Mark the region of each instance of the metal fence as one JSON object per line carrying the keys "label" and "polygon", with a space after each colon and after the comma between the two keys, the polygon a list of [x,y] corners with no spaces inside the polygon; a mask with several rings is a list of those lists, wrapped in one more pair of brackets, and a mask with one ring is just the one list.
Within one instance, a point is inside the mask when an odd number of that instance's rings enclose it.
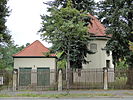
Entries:
{"label": "metal fence", "polygon": [[[114,72],[114,82],[108,82],[108,88],[111,89],[133,89],[133,69],[124,69],[118,70],[117,68]],[[112,71],[109,71],[108,74],[109,77],[110,73],[112,73]]]}
{"label": "metal fence", "polygon": [[[111,69],[107,69],[107,74],[108,75],[104,76],[104,69],[100,69],[99,68],[95,69],[91,69],[77,70],[72,70],[68,72],[70,75],[70,87],[68,88],[73,89],[104,89],[104,80],[106,81],[104,77],[107,77],[107,88],[110,89],[132,89],[133,87],[133,70],[129,69],[120,70],[119,68],[119,70]],[[63,89],[66,89],[67,87],[67,83],[65,78],[62,79],[64,79],[63,82]],[[65,73],[64,71],[63,73]]]}
{"label": "metal fence", "polygon": [[12,71],[6,70],[0,70],[0,90],[6,90],[4,89],[8,90],[12,90],[12,89],[13,83],[12,85],[13,81],[12,78],[13,74]]}
{"label": "metal fence", "polygon": [[[70,72],[68,72],[70,77],[70,89],[94,89],[101,88],[102,90],[103,86],[103,70],[101,69],[86,69],[88,70],[84,69],[86,70],[70,70]],[[66,80],[65,79],[63,83],[63,87],[64,89],[68,88],[66,86]]]}
{"label": "metal fence", "polygon": [[23,71],[19,71],[17,75],[16,80],[17,80],[16,83],[17,87],[16,85],[17,90],[57,90],[57,72],[54,70],[48,70],[44,69],[46,70],[39,70]]}
{"label": "metal fence", "polygon": [[[35,70],[27,71],[18,71],[17,73],[13,73],[13,71],[1,70],[0,71],[0,90],[6,89],[11,90],[50,90],[57,90],[58,88],[58,71],[53,70],[47,71],[39,71]],[[104,89],[104,80],[106,79],[104,74],[104,70],[102,69],[84,69],[80,70],[71,70],[68,72],[70,81],[70,85],[69,89]],[[108,89],[133,89],[133,71],[132,69],[116,70],[112,69],[108,69],[107,74],[107,83]],[[66,72],[66,70],[63,70],[62,73],[63,78],[62,83],[63,83],[62,86],[64,90],[67,89]]]}

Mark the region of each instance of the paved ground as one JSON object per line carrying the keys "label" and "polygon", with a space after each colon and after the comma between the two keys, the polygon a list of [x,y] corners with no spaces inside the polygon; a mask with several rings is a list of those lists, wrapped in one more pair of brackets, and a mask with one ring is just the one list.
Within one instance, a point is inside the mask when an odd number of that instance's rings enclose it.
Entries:
{"label": "paved ground", "polygon": [[128,97],[126,98],[75,98],[69,99],[71,98],[67,99],[63,98],[59,99],[55,99],[51,98],[52,99],[40,98],[0,98],[0,100],[133,100],[133,98]]}
{"label": "paved ground", "polygon": [[[28,97],[11,97],[7,98],[3,97],[5,98],[0,97],[0,100],[89,100],[87,99],[92,100],[133,100],[133,90],[105,90],[107,91],[103,90],[73,90],[69,91],[70,94],[87,94],[85,93],[92,94],[109,94],[116,95],[112,97],[108,96],[91,97],[87,97],[71,98],[73,99],[69,98],[57,98],[59,99],[53,98],[34,97],[36,98]],[[12,92],[14,91],[10,91],[4,90],[6,91],[0,91],[0,95],[1,94],[11,95],[14,96],[18,94],[29,94],[27,93],[34,94],[63,94],[67,93],[67,91],[57,92],[59,91],[16,91]],[[129,95],[130,94],[132,95]]]}
{"label": "paved ground", "polygon": [[[119,96],[130,96],[126,94],[132,94],[133,97],[133,90],[72,90],[70,91],[69,92],[71,94],[82,94],[87,93],[92,94],[96,93],[97,94],[105,94],[103,93],[111,94]],[[35,94],[62,94],[60,93],[64,94],[66,93],[69,91],[64,91],[60,92],[56,91],[10,91],[6,90],[4,91],[0,91],[0,94],[9,94],[9,95],[24,94],[28,93]]]}

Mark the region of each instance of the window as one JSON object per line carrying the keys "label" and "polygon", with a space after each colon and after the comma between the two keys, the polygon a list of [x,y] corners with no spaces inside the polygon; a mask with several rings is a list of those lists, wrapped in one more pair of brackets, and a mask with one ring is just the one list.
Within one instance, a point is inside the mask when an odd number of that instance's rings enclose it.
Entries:
{"label": "window", "polygon": [[97,50],[97,44],[93,43],[91,43],[90,46],[90,50],[96,52]]}
{"label": "window", "polygon": [[110,60],[106,60],[106,67],[109,68],[110,68]]}
{"label": "window", "polygon": [[110,51],[108,49],[106,52],[107,56],[110,56]]}

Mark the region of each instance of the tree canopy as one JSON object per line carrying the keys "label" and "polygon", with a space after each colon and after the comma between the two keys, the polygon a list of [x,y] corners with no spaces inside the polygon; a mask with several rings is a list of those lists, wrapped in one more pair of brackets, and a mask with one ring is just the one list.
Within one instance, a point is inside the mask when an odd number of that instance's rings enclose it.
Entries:
{"label": "tree canopy", "polygon": [[6,21],[6,17],[9,16],[9,11],[7,5],[7,0],[0,0],[0,43],[5,42],[6,42],[6,43],[10,41],[11,37],[12,36],[8,34],[7,26],[5,25]]}
{"label": "tree canopy", "polygon": [[[96,2],[95,4],[94,0],[71,0],[72,6],[74,8],[78,10],[79,11],[83,11],[84,12],[85,11],[91,13],[89,14],[94,14],[95,10],[95,6]],[[55,0],[53,1],[52,1],[45,3],[51,6],[54,6],[64,8],[68,7],[67,6],[67,1],[69,0]]]}
{"label": "tree canopy", "polygon": [[86,54],[90,52],[87,47],[89,40],[89,36],[88,29],[86,25],[87,25],[85,21],[88,17],[88,21],[89,19],[89,18],[87,15],[87,14],[82,13],[74,8],[70,7],[73,6],[70,4],[72,3],[68,4],[66,8],[60,8],[53,6],[48,9],[48,12],[50,12],[50,15],[43,15],[42,18],[42,27],[40,31],[43,32],[42,37],[49,42],[51,42],[53,45],[54,50],[57,51],[61,52],[63,51],[61,58],[63,58],[67,59],[68,55],[69,56],[69,60],[70,62],[71,68],[82,68],[82,63],[87,63],[86,59],[85,61]]}
{"label": "tree canopy", "polygon": [[102,19],[103,24],[105,24],[107,28],[107,34],[111,34],[112,36],[113,37],[109,40],[107,45],[108,49],[112,51],[113,53],[114,62],[117,62],[120,58],[123,59],[128,56],[130,59],[129,54],[130,56],[131,52],[129,48],[129,41],[133,41],[133,33],[132,35],[133,27],[133,9],[132,11],[133,5],[133,1],[131,0],[106,0],[99,2],[98,6],[99,10],[98,14],[99,18],[103,18]]}
{"label": "tree canopy", "polygon": [[20,48],[17,44],[16,46],[13,42],[8,43],[6,46],[4,46],[0,47],[0,57],[1,55],[0,60],[0,69],[5,69],[12,70],[13,68],[13,60],[12,55],[18,52],[24,48],[26,46],[20,46]]}

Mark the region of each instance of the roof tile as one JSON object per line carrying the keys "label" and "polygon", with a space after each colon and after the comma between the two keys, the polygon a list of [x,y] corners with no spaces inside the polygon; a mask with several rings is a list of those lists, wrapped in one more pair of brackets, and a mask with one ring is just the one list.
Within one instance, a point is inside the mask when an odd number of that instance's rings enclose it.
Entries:
{"label": "roof tile", "polygon": [[91,18],[91,23],[93,23],[89,25],[89,32],[92,34],[90,35],[97,36],[107,36],[106,33],[106,29],[102,23],[101,25],[101,22],[95,17],[89,14],[89,15]]}
{"label": "roof tile", "polygon": [[[37,40],[35,41],[31,44],[16,54],[12,55],[15,57],[20,56],[45,56],[44,53],[49,52],[49,49],[44,46],[40,41]],[[57,56],[55,54],[51,54],[50,56]]]}

